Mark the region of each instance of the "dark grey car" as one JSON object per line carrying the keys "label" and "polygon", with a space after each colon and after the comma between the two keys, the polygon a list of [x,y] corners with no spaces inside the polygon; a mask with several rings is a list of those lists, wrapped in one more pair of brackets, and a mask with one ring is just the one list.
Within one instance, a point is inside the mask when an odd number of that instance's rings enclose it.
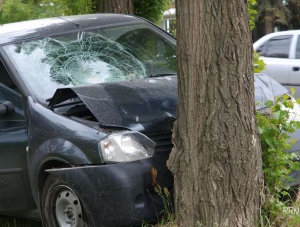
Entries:
{"label": "dark grey car", "polygon": [[45,19],[4,25],[0,27],[0,185],[0,212],[37,218],[42,218],[45,226],[122,226],[137,225],[145,221],[155,221],[163,206],[161,197],[154,191],[155,184],[172,189],[172,175],[166,167],[166,161],[171,150],[171,127],[176,115],[177,90],[176,67],[176,46],[175,39],[149,22],[132,16],[108,15],[90,15]]}
{"label": "dark grey car", "polygon": [[[172,192],[173,178],[166,166],[166,161],[172,148],[171,129],[176,116],[177,98],[176,59],[176,42],[174,38],[154,25],[142,19],[125,15],[99,14],[38,20],[4,25],[0,27],[0,212],[29,217],[43,220],[43,224],[50,227],[67,226],[77,227],[88,226],[129,226],[157,220],[163,207],[162,198],[155,191],[156,184],[167,188]],[[265,75],[257,75],[255,80],[256,100],[261,103],[287,92],[282,86]],[[300,183],[296,173],[294,184]],[[300,147],[298,143],[294,147],[295,151]]]}

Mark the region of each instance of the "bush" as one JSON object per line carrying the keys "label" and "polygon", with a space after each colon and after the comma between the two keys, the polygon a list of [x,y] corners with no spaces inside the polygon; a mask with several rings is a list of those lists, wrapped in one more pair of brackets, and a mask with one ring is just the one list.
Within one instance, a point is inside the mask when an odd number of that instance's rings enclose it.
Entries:
{"label": "bush", "polygon": [[[272,223],[276,226],[282,222],[282,211],[288,207],[290,199],[289,194],[289,184],[292,179],[289,175],[292,171],[299,169],[299,162],[296,160],[298,156],[294,153],[290,153],[286,150],[289,150],[295,142],[290,136],[295,130],[300,128],[300,122],[293,119],[292,112],[293,106],[299,104],[295,102],[287,95],[278,97],[276,101],[267,101],[265,104],[267,111],[257,113],[258,129],[261,136],[261,142],[263,165],[263,169],[265,184],[265,202],[263,208],[262,222],[261,225],[266,227],[266,223]],[[282,198],[287,198],[288,201],[283,201]]]}

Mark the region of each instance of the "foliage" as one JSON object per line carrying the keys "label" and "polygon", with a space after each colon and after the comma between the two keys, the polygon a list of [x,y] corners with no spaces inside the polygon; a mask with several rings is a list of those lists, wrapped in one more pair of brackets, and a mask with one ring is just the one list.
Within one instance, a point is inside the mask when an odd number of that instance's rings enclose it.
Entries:
{"label": "foliage", "polygon": [[286,6],[287,1],[273,0],[257,0],[257,8],[258,10],[257,19],[261,21],[261,20],[265,20],[265,16],[267,15],[272,22],[273,25],[280,26],[287,26],[289,23],[290,17],[290,13]]}
{"label": "foliage", "polygon": [[6,0],[3,5],[2,12],[1,10],[0,17],[0,24],[1,24],[20,21],[24,20],[28,20],[36,18],[36,12],[33,3],[29,2],[24,3],[22,0]]}
{"label": "foliage", "polygon": [[291,138],[290,134],[296,131],[295,130],[300,128],[300,122],[293,119],[291,109],[296,105],[288,95],[279,98],[275,101],[267,101],[265,104],[266,108],[265,111],[257,113],[258,129],[261,136],[261,141],[263,165],[263,170],[266,188],[266,196],[265,203],[263,208],[264,214],[263,218],[270,223],[277,222],[278,217],[282,212],[282,210],[288,205],[282,201],[282,197],[288,197],[289,183],[292,179],[289,175],[293,170],[299,170],[299,162],[296,160],[297,156],[294,152],[293,154],[286,151],[291,148],[295,141]]}
{"label": "foliage", "polygon": [[249,19],[250,17],[249,22],[250,28],[252,31],[255,27],[255,15],[258,13],[255,8],[257,4],[256,0],[248,0],[248,7]]}
{"label": "foliage", "polygon": [[[96,11],[96,7],[97,1],[95,0],[6,0],[3,5],[2,10],[0,14],[0,24],[42,18],[69,15],[87,14],[92,13]],[[168,8],[169,0],[133,0],[135,12],[135,15],[145,18],[155,23],[161,19],[164,11]]]}
{"label": "foliage", "polygon": [[44,1],[40,1],[40,3],[33,6],[35,9],[36,14],[35,19],[42,18],[58,16],[60,16],[64,15],[67,8],[64,1],[58,0],[42,0]]}
{"label": "foliage", "polygon": [[300,0],[287,0],[285,6],[288,10],[290,18],[287,29],[300,29]]}
{"label": "foliage", "polygon": [[[96,5],[96,3],[92,0],[63,0],[64,3],[67,9],[66,8],[65,14],[67,15],[71,15],[86,14],[93,13],[95,9]],[[51,1],[53,0],[49,0]]]}
{"label": "foliage", "polygon": [[159,195],[160,195],[163,200],[164,208],[163,213],[162,224],[167,223],[174,223],[175,221],[175,217],[174,213],[175,213],[172,200],[173,202],[172,196],[167,188],[163,187],[163,189],[161,186],[157,185],[155,188],[155,192]]}
{"label": "foliage", "polygon": [[69,15],[82,14],[87,14],[93,12],[95,6],[92,0],[42,0],[36,1],[38,0],[33,1],[27,0],[29,1],[21,0],[6,0],[3,5],[2,11],[0,14],[0,24],[2,24],[20,21],[50,17]]}
{"label": "foliage", "polygon": [[167,10],[169,4],[169,0],[133,0],[134,8],[134,14],[138,16],[143,17],[155,23],[162,19],[163,13],[166,9]]}
{"label": "foliage", "polygon": [[[272,26],[278,26],[279,30],[296,29],[300,29],[300,0],[283,0],[285,1],[279,0],[257,0],[258,4],[257,6],[256,25],[261,26],[262,29],[265,25],[266,21],[268,19]],[[265,34],[262,32],[261,36]]]}
{"label": "foliage", "polygon": [[253,60],[253,67],[254,73],[258,73],[264,70],[265,68],[265,64],[263,60],[259,58],[261,57],[259,55],[258,53],[254,51]]}

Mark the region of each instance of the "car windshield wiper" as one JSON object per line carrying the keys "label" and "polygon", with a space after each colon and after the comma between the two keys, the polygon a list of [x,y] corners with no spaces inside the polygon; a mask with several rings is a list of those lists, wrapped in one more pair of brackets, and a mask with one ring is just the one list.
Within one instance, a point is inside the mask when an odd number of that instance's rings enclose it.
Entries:
{"label": "car windshield wiper", "polygon": [[172,76],[177,75],[177,73],[162,73],[160,74],[151,74],[148,76],[146,77],[149,78],[157,77]]}

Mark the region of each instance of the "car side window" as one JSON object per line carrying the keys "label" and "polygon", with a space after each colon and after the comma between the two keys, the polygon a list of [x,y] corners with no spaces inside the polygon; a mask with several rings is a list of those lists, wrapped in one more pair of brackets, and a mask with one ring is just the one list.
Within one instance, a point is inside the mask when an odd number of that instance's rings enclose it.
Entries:
{"label": "car side window", "polygon": [[267,41],[261,46],[259,47],[257,51],[260,55],[265,57],[280,58],[287,58],[289,57],[289,53],[291,41],[292,39],[292,35],[284,35],[282,36],[278,36],[274,37]]}
{"label": "car side window", "polygon": [[19,92],[15,83],[12,79],[11,77],[0,58],[0,83],[5,85],[5,86],[18,92]]}
{"label": "car side window", "polygon": [[264,51],[266,47],[266,44],[265,46],[266,43],[263,44],[255,51],[259,54],[259,55],[264,56]]}
{"label": "car side window", "polygon": [[295,56],[296,59],[300,59],[300,34],[297,39],[296,51]]}
{"label": "car side window", "polygon": [[[20,120],[23,121],[24,119],[24,115],[22,99],[22,94],[11,77],[9,73],[3,63],[1,57],[0,58],[0,103],[7,102],[11,102],[14,110],[14,114],[4,115],[0,115],[0,124],[3,119],[7,120],[16,121]],[[0,126],[0,130],[2,129]]]}

